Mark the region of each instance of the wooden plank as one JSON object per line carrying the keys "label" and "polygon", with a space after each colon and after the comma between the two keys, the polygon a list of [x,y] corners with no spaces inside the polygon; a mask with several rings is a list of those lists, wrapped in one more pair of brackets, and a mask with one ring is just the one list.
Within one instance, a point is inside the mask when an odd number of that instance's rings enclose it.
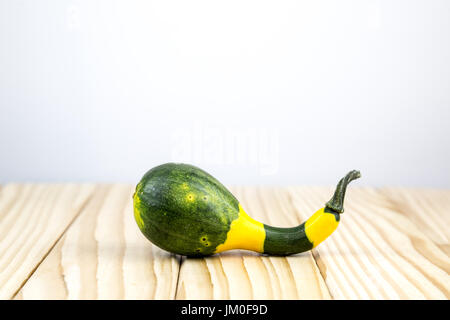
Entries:
{"label": "wooden plank", "polygon": [[[329,299],[330,295],[318,268],[310,252],[286,257],[270,257],[243,250],[235,250],[200,259],[184,258],[181,267],[177,292],[177,299]],[[300,224],[293,208],[289,202],[288,195],[283,189],[273,188],[247,188],[232,188],[232,191],[241,202],[248,214],[261,222],[281,226],[292,226]]]}
{"label": "wooden plank", "polygon": [[46,255],[66,229],[75,218],[88,200],[94,189],[94,185],[86,185],[82,186],[70,184],[64,185],[56,184],[38,185],[28,184],[24,185],[10,184],[3,187],[0,194],[0,299],[7,299],[12,297]]}
{"label": "wooden plank", "polygon": [[[449,275],[450,259],[408,217],[403,214],[380,192],[372,188],[350,188],[347,192],[346,209],[338,229],[330,238],[313,250],[314,255],[331,294],[336,299],[450,299],[450,280]],[[304,219],[328,200],[333,192],[333,188],[313,188],[291,187],[290,192],[294,206],[298,209],[299,215]]]}
{"label": "wooden plank", "polygon": [[[332,236],[313,251],[287,257],[269,257],[246,251],[227,252],[203,259],[184,259],[180,270],[178,257],[156,248],[140,233],[133,218],[131,196],[133,188],[127,185],[102,186],[84,185],[23,185],[9,184],[0,189],[0,298],[10,298],[19,290],[16,299],[167,299],[182,299],[327,299],[331,297],[338,299],[448,299],[450,295],[450,258],[444,252],[448,246],[449,197],[447,191],[436,190],[380,189],[351,187],[347,193],[346,209],[338,229]],[[307,187],[269,188],[244,187],[231,189],[249,214],[262,222],[278,226],[294,226],[304,221],[330,198],[334,188]]]}
{"label": "wooden plank", "polygon": [[133,216],[132,199],[133,187],[128,185],[100,186],[93,198],[76,221],[62,238],[18,294],[15,299],[173,299],[175,295],[176,285],[179,269],[179,258],[155,247],[140,233]]}
{"label": "wooden plank", "polygon": [[416,224],[424,234],[438,245],[450,257],[450,190],[410,188],[391,188],[383,188],[380,190],[391,202],[397,212],[401,213]]}

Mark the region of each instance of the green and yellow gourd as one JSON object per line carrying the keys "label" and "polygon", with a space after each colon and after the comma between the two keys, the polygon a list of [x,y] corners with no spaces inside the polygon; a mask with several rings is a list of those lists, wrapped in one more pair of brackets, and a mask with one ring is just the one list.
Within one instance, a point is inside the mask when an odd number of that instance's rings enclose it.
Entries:
{"label": "green and yellow gourd", "polygon": [[142,233],[157,246],[172,253],[189,256],[205,256],[233,249],[244,249],[272,255],[288,255],[303,252],[314,248],[329,236],[338,226],[343,208],[343,202],[347,186],[351,181],[360,177],[359,171],[352,171],[339,181],[335,193],[329,202],[315,213],[305,222],[296,227],[284,228],[269,226],[253,219],[246,213],[236,198],[217,180],[206,172],[192,165],[168,163],[156,167],[148,171],[137,185],[133,198],[135,219]]}

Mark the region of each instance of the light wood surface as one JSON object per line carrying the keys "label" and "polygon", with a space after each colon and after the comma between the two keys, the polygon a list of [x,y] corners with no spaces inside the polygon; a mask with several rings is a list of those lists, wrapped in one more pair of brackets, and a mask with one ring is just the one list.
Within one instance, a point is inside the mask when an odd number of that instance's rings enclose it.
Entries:
{"label": "light wood surface", "polygon": [[[182,259],[181,269],[177,294],[177,299],[329,299],[330,295],[313,257],[311,252],[289,257],[268,257],[248,251],[241,250],[225,252],[217,256],[200,259]],[[253,217],[261,222],[279,226],[293,226],[299,224],[297,218],[293,214],[294,208],[290,205],[287,193],[273,188],[260,189],[256,188],[231,188],[233,193],[241,202],[245,210]]]}
{"label": "light wood surface", "polygon": [[[286,257],[270,257],[247,251],[235,250],[200,259],[185,258],[165,252],[151,244],[139,231],[133,217],[132,200],[133,186],[116,184],[106,185],[54,185],[8,184],[0,188],[0,299],[450,299],[450,261],[449,254],[450,190],[437,190],[394,188],[371,188],[349,187],[340,226],[332,236],[312,251]],[[297,225],[305,220],[329,199],[333,191],[333,187],[230,187],[249,215],[264,223],[284,227]]]}
{"label": "light wood surface", "polygon": [[[403,215],[382,192],[369,188],[355,188],[348,192],[345,206],[346,210],[342,216],[339,228],[329,239],[316,248],[313,253],[332,296],[336,299],[448,299],[450,295],[450,258],[413,223],[414,218]],[[332,192],[332,188],[291,188],[289,192],[294,200],[295,205],[303,217],[307,217],[306,212],[328,199],[327,195]]]}
{"label": "light wood surface", "polygon": [[0,298],[3,299],[12,297],[42,261],[71,223],[77,216],[89,199],[93,197],[95,187],[91,185],[82,186],[74,185],[7,185],[0,190]]}
{"label": "light wood surface", "polygon": [[132,205],[132,187],[124,185],[100,186],[94,198],[84,209],[77,220],[61,239],[15,298],[20,299],[171,299],[175,296],[175,292],[179,268],[179,257],[163,251],[154,246],[141,234],[134,221]]}
{"label": "light wood surface", "polygon": [[402,214],[408,218],[415,224],[420,227],[421,231],[450,256],[450,192],[443,190],[417,189],[393,188],[385,188],[381,191],[391,203],[396,208],[397,212]]}

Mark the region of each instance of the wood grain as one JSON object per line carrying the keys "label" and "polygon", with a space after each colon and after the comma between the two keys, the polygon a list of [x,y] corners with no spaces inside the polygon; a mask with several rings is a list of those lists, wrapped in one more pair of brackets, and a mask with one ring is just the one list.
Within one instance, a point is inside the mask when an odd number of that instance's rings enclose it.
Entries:
{"label": "wood grain", "polygon": [[[182,262],[177,293],[177,299],[329,299],[330,295],[313,257],[310,252],[286,257],[270,257],[243,250],[236,250],[205,258],[185,258]],[[241,202],[247,213],[261,222],[281,226],[291,226],[299,223],[294,213],[294,209],[289,203],[286,192],[276,188],[232,188],[231,190]]]}
{"label": "wood grain", "polygon": [[77,220],[62,238],[15,298],[18,299],[173,299],[175,295],[176,284],[178,276],[179,258],[155,247],[141,234],[134,220],[132,205],[132,198],[133,188],[128,185],[100,186],[92,199],[84,209]]}
{"label": "wood grain", "polygon": [[70,184],[66,185],[36,185],[28,184],[24,185],[10,184],[3,187],[0,193],[0,299],[11,298],[28,278],[80,211],[94,191],[94,185],[87,185],[83,186]]}
{"label": "wood grain", "polygon": [[[380,191],[370,188],[351,188],[347,193],[346,210],[342,217],[338,230],[326,241],[313,251],[330,292],[335,299],[448,299],[450,295],[450,279],[448,274],[450,265],[450,258],[442,251],[407,217],[398,210]],[[333,188],[302,188],[298,187],[289,189],[294,205],[304,219],[308,213],[327,201]]]}
{"label": "wood grain", "polygon": [[404,215],[416,225],[419,226],[421,231],[444,251],[448,255],[450,255],[450,190],[445,190],[412,188],[383,188],[381,191],[391,203],[395,210]]}
{"label": "wood grain", "polygon": [[[0,298],[35,299],[331,299],[450,299],[450,260],[449,256],[450,190],[349,187],[340,226],[326,241],[312,251],[286,257],[270,257],[246,251],[236,250],[201,259],[181,258],[161,250],[154,246],[141,234],[133,218],[132,199],[133,186],[128,185],[55,185],[9,184],[0,188]],[[282,227],[295,226],[304,221],[330,198],[334,187],[236,187],[231,189],[250,215],[261,222]]]}

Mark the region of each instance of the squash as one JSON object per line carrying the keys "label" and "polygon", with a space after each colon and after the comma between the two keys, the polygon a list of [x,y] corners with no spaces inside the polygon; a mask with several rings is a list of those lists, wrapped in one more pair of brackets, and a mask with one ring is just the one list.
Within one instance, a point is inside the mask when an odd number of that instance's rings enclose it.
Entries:
{"label": "squash", "polygon": [[282,228],[270,226],[257,221],[248,215],[230,191],[211,175],[199,168],[188,164],[167,163],[149,170],[137,185],[133,196],[134,216],[140,229],[147,239],[162,249],[177,254],[189,256],[206,256],[232,249],[244,249],[272,255],[288,255],[306,251],[315,247],[329,236],[338,226],[343,209],[343,202],[347,186],[349,182],[360,177],[359,171],[352,171],[341,179],[331,200],[303,223],[298,226],[290,228]]}

